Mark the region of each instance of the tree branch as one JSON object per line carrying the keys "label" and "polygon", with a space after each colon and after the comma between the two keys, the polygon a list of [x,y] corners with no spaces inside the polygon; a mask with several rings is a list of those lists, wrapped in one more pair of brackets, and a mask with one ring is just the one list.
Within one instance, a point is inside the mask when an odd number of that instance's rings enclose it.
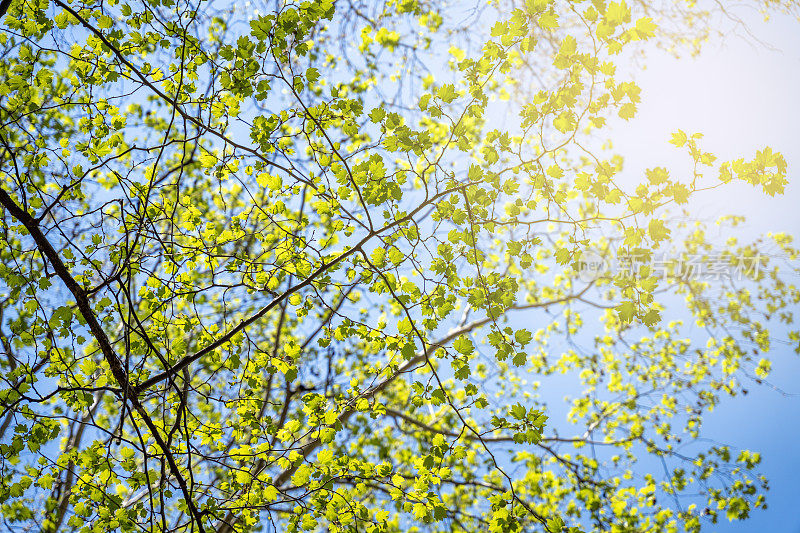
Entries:
{"label": "tree branch", "polygon": [[129,378],[93,310],[85,291],[71,275],[59,255],[45,236],[34,217],[20,207],[4,189],[0,188],[0,203],[10,215],[23,224],[33,239],[40,253],[49,260],[56,274],[62,281],[76,300],[76,305],[97,342],[114,378],[121,387],[123,397],[130,401],[145,423],[164,454],[185,498],[191,514],[201,533],[205,532],[200,514],[193,501],[179,467],[169,448],[130,384]]}

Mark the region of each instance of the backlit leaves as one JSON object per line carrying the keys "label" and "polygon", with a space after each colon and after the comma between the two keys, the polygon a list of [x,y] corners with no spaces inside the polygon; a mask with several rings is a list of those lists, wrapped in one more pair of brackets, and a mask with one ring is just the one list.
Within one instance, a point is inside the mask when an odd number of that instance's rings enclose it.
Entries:
{"label": "backlit leaves", "polygon": [[[753,243],[737,242],[732,218],[730,241],[717,242],[676,213],[702,189],[738,180],[775,195],[784,192],[788,164],[778,152],[766,147],[752,157],[723,162],[702,148],[702,135],[676,132],[670,141],[696,170],[689,178],[658,160],[641,176],[624,175],[622,155],[590,148],[608,135],[611,121],[633,119],[642,97],[623,55],[647,40],[668,44],[692,37],[705,12],[681,2],[682,17],[635,2],[529,0],[515,7],[504,2],[466,23],[457,6],[412,0],[353,5],[316,0],[276,6],[115,2],[91,6],[13,1],[0,36],[0,90],[2,130],[0,257],[2,405],[0,496],[5,523],[53,531],[252,531],[269,527],[289,531],[580,531],[693,531],[722,516],[740,520],[764,504],[758,453],[702,444],[702,417],[727,396],[744,393],[744,380],[769,378],[775,321],[790,327],[800,294],[763,251],[773,245],[789,258],[799,255],[786,233]],[[712,285],[692,271],[740,267],[743,279]],[[584,275],[588,252],[627,263]],[[637,461],[649,455],[666,468],[652,474]],[[566,420],[546,414],[566,395]],[[800,336],[792,330],[785,341],[800,351]]]}

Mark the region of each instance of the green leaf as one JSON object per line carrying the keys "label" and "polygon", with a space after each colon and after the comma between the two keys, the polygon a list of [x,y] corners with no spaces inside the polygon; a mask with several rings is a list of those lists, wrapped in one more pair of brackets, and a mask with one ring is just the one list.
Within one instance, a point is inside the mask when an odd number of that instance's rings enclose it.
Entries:
{"label": "green leaf", "polygon": [[636,312],[636,307],[634,303],[630,301],[625,301],[616,307],[620,321],[624,323],[631,322]]}
{"label": "green leaf", "polygon": [[464,355],[471,355],[474,351],[474,347],[472,341],[466,335],[460,335],[453,343],[453,347],[460,353]]}

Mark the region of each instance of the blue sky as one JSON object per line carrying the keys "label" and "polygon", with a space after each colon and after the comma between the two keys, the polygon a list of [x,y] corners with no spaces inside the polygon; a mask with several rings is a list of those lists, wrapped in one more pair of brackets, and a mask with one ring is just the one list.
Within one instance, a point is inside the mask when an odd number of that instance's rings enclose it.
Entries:
{"label": "blue sky", "polygon": [[[800,114],[800,23],[791,17],[775,17],[767,23],[754,13],[746,19],[761,44],[731,37],[722,44],[709,44],[698,59],[674,58],[663,52],[653,51],[647,59],[647,70],[635,78],[642,89],[642,104],[636,119],[614,130],[615,150],[626,156],[626,171],[638,174],[648,167],[681,162],[674,147],[667,144],[670,131],[704,132],[703,146],[723,159],[753,156],[756,150],[768,145],[784,154],[789,164],[789,184],[783,197],[771,198],[745,185],[714,191],[699,199],[693,208],[699,217],[711,219],[726,213],[747,215],[745,231],[751,235],[781,230],[800,237]],[[706,419],[705,434],[738,447],[762,451],[762,471],[770,480],[769,509],[755,513],[750,521],[731,524],[725,521],[704,530],[724,533],[745,532],[800,533],[800,498],[796,481],[800,473],[800,456],[797,444],[800,433],[800,357],[789,350],[777,348],[771,355],[774,367],[770,381],[789,395],[785,395],[767,387],[751,387],[749,396],[726,400]]]}

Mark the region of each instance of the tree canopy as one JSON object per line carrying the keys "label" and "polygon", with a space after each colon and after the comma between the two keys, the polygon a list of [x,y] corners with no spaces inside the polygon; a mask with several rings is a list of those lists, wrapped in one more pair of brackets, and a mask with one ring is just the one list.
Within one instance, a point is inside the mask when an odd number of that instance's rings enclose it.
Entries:
{"label": "tree canopy", "polygon": [[[705,150],[700,132],[663,132],[687,166],[675,169],[656,160],[642,177],[623,171],[623,156],[612,151],[613,124],[634,118],[641,98],[638,56],[657,47],[686,56],[742,27],[734,6],[691,0],[514,0],[446,2],[442,0],[330,0],[234,2],[167,0],[12,0],[0,22],[0,496],[3,524],[11,531],[291,532],[530,531],[696,532],[720,519],[741,520],[765,505],[766,480],[758,474],[759,454],[703,439],[702,418],[720,402],[769,376],[771,346],[800,350],[793,312],[800,299],[790,267],[762,253],[768,248],[796,260],[791,234],[775,233],[750,242],[738,238],[742,217],[723,217],[724,239],[718,239],[686,209],[695,195],[740,181],[772,196],[784,192],[788,163],[770,146],[727,162]],[[798,11],[794,0],[747,0],[747,9]],[[588,271],[590,259],[629,258],[630,266]]]}

